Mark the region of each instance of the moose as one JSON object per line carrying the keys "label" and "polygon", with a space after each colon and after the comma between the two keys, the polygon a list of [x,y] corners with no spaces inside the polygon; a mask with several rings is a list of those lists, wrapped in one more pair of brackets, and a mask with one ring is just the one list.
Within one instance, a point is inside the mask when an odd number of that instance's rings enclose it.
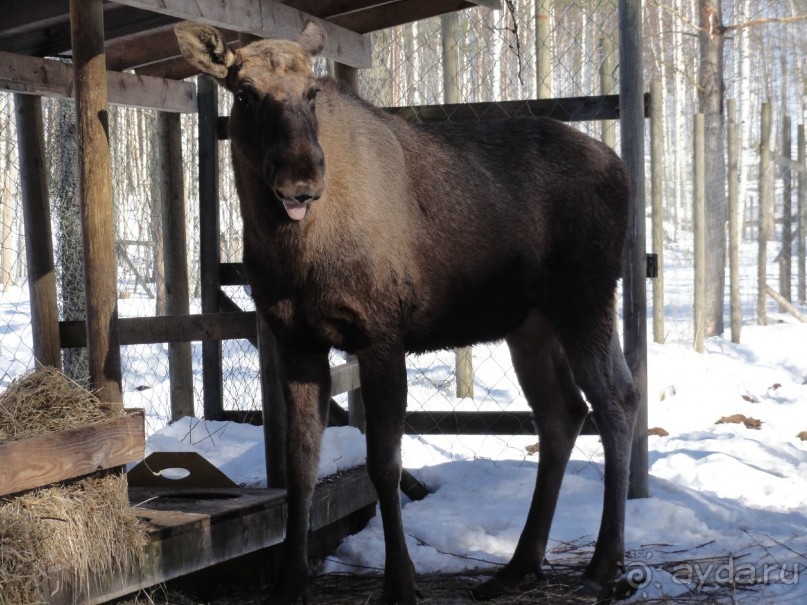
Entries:
{"label": "moose", "polygon": [[596,547],[581,581],[588,590],[601,591],[617,577],[624,559],[624,520],[630,452],[639,399],[616,334],[614,300],[627,224],[628,188],[625,167],[609,147],[557,121],[532,118],[416,126],[371,105],[330,77],[314,77],[313,60],[325,47],[326,33],[322,26],[310,21],[295,40],[258,40],[232,51],[215,28],[186,21],[175,26],[180,51],[191,64],[231,92],[234,98],[229,124],[233,167],[244,227],[244,269],[257,308],[276,339],[280,377],[287,413],[287,454],[288,516],[282,573],[267,602],[287,604],[304,597],[308,579],[307,534],[322,432],[326,424],[330,389],[329,349],[336,348],[357,356],[365,409],[368,473],[377,492],[385,539],[384,603],[414,604],[420,596],[402,528],[399,493],[402,439],[407,398],[405,355],[506,339],[520,385],[533,413],[541,448],[535,489],[527,519],[511,560],[472,592],[483,600],[511,592],[531,572],[540,578],[549,532],[566,466],[590,404],[601,435],[605,456],[603,512]]}

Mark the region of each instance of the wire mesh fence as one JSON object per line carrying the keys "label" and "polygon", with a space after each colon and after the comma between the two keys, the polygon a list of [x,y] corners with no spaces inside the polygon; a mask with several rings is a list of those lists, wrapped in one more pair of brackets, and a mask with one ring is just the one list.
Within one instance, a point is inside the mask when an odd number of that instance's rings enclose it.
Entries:
{"label": "wire mesh fence", "polygon": [[[480,120],[490,117],[483,112],[513,111],[508,103],[537,98],[584,97],[616,93],[618,36],[616,0],[571,0],[563,3],[540,0],[508,0],[500,11],[478,8],[373,33],[373,66],[359,73],[359,94],[377,106],[394,107],[465,103],[488,103],[475,109]],[[148,317],[165,312],[159,194],[155,182],[155,112],[113,106],[110,111],[118,283],[118,308],[120,317]],[[0,215],[0,336],[0,387],[33,366],[20,177],[12,94],[0,93],[0,148],[2,204]],[[80,211],[78,204],[74,114],[72,101],[48,99],[43,104],[60,320],[84,319]],[[408,359],[410,409],[437,414],[444,412],[496,412],[504,414],[528,409],[516,380],[505,344],[490,344],[472,348],[474,397],[457,397],[456,355],[451,350]],[[665,224],[666,310],[670,340],[692,338],[692,267],[691,228],[686,211],[689,188],[676,186],[676,175],[665,174],[665,191],[672,211]],[[149,433],[171,421],[166,344],[123,346],[124,404],[148,409]],[[200,312],[198,149],[196,115],[181,116],[191,312]],[[223,343],[224,409],[260,409],[259,364],[254,346],[244,339]],[[241,225],[227,142],[219,146],[220,251],[222,262],[241,262]],[[752,232],[747,230],[741,251],[743,320],[753,323],[756,294],[756,262]],[[477,453],[480,440],[496,448],[522,450],[526,438],[481,435],[466,439],[456,437],[465,427],[453,426],[446,447]],[[619,129],[615,119],[572,122],[574,126],[618,149]],[[81,349],[64,349],[64,370],[78,379],[86,376],[86,359]],[[201,346],[197,343],[192,347],[195,411],[202,416]],[[225,286],[224,294],[243,311],[255,309],[248,293],[243,287]],[[220,95],[220,116],[229,113],[229,95]],[[439,118],[453,120],[458,114],[448,106]],[[319,74],[330,69],[326,61],[316,62]],[[342,363],[345,355],[334,351],[332,364]],[[655,39],[647,44],[647,53],[655,52]],[[776,257],[775,241],[768,259]],[[777,267],[771,263],[772,283]]]}

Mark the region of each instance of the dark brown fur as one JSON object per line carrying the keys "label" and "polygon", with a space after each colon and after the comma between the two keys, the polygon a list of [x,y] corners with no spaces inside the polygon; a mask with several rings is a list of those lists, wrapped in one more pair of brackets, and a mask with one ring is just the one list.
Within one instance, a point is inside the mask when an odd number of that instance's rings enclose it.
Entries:
{"label": "dark brown fur", "polygon": [[629,452],[637,399],[615,332],[613,302],[625,232],[628,195],[624,168],[610,148],[564,125],[544,118],[415,127],[366,104],[329,79],[314,79],[310,60],[324,46],[324,31],[310,24],[296,42],[261,41],[232,53],[216,40],[215,29],[183,23],[176,30],[185,56],[237,95],[230,123],[234,168],[244,222],[245,264],[256,305],[277,338],[289,420],[288,451],[289,512],[285,572],[270,602],[289,603],[304,591],[307,573],[306,546],[309,509],[330,389],[328,352],[332,346],[358,355],[366,411],[369,473],[378,492],[386,539],[385,600],[391,603],[416,603],[415,575],[404,542],[399,510],[400,446],[406,402],[405,354],[506,338],[522,388],[534,412],[541,448],[536,493],[514,557],[493,579],[474,590],[483,599],[513,589],[528,572],[540,573],[549,529],[564,470],[587,408],[579,390],[584,391],[598,420],[606,454],[604,510],[599,539],[584,580],[595,589],[607,585],[621,565]]}

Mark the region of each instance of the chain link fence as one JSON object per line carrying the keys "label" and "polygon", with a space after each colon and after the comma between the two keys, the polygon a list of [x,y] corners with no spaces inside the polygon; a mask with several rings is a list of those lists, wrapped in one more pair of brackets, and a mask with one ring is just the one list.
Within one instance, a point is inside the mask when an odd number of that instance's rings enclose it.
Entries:
{"label": "chain link fence", "polygon": [[[373,33],[373,67],[359,72],[360,95],[377,106],[396,107],[458,103],[504,104],[527,99],[616,94],[618,32],[616,0],[507,0],[500,11],[478,8]],[[110,115],[120,317],[144,317],[162,313],[165,301],[161,277],[162,254],[159,197],[154,180],[155,112],[113,106]],[[0,148],[2,204],[0,211],[0,349],[0,387],[33,366],[19,172],[12,94],[0,93]],[[45,99],[43,105],[60,319],[84,319],[74,117],[72,101]],[[505,344],[475,346],[472,351],[474,397],[458,397],[454,351],[412,357],[408,361],[411,410],[439,414],[446,412],[524,412],[528,409],[513,372]],[[666,226],[665,257],[668,327],[672,338],[691,339],[691,286],[692,274],[691,229],[686,212],[690,187],[668,170],[665,174]],[[167,344],[123,346],[124,403],[131,407],[146,407],[150,433],[170,422]],[[198,150],[196,115],[182,115],[182,127],[191,313],[200,312]],[[223,343],[224,409],[231,410],[260,410],[259,366],[255,348],[245,339]],[[241,221],[230,165],[229,142],[220,143],[220,214],[222,262],[241,262]],[[534,438],[485,435],[458,438],[462,425],[445,437],[444,448],[474,456],[481,450],[492,456],[505,450],[521,451]],[[743,249],[743,319],[753,322],[756,289],[753,247]],[[618,149],[619,124],[613,120],[576,122],[572,125]],[[693,57],[692,40],[682,38],[680,70],[661,73],[675,86],[694,86],[680,76]],[[64,350],[64,369],[79,380],[87,375],[83,350]],[[202,416],[201,344],[192,347],[196,413]],[[662,37],[646,42],[646,71],[648,78],[657,75],[660,63],[654,56],[665,52]],[[676,97],[665,92],[668,154],[675,143]],[[226,286],[223,293],[242,310],[255,309],[243,287]],[[644,8],[649,19],[655,15],[661,25],[673,19],[652,2]],[[220,95],[219,115],[229,114],[229,96]],[[332,69],[326,61],[316,62],[319,74]],[[334,351],[332,364],[342,363],[345,355]],[[678,153],[668,167],[687,158]],[[445,120],[455,115],[446,108]]]}

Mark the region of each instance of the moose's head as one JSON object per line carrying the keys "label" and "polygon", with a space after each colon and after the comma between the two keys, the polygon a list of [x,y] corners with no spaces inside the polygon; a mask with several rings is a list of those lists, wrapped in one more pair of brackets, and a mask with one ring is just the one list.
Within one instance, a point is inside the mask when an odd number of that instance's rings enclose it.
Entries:
{"label": "moose's head", "polygon": [[309,23],[295,41],[277,40],[259,40],[234,51],[229,48],[220,32],[209,26],[188,22],[176,24],[175,31],[181,52],[188,61],[202,72],[214,78],[235,96],[230,119],[230,134],[234,149],[254,172],[262,178],[284,207],[289,219],[296,221],[304,219],[309,204],[321,197],[324,187],[325,161],[318,139],[318,123],[315,110],[316,96],[319,91],[311,60],[322,51],[326,42],[326,31],[314,22]]}

